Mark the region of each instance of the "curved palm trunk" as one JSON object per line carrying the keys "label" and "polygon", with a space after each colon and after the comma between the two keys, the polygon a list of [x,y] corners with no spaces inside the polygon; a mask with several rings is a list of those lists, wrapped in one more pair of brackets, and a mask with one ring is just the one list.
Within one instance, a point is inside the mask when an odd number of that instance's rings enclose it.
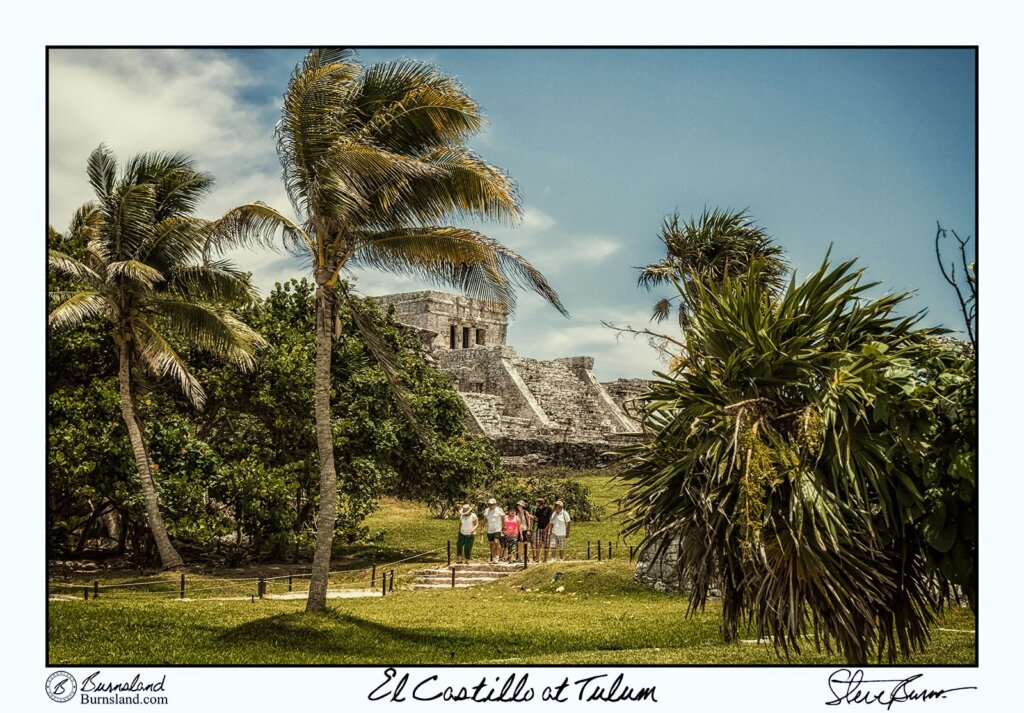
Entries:
{"label": "curved palm trunk", "polygon": [[306,611],[323,610],[326,606],[326,595],[337,513],[337,479],[335,467],[331,421],[330,389],[331,385],[331,360],[333,344],[333,319],[336,296],[333,288],[323,284],[317,286],[316,303],[316,351],[314,397],[316,432],[320,465],[320,487],[314,555],[309,593],[307,601]]}
{"label": "curved palm trunk", "polygon": [[155,541],[162,564],[165,569],[184,566],[183,560],[170,542],[159,507],[155,484],[142,433],[141,420],[136,410],[131,388],[130,371],[130,346],[126,343],[122,343],[119,348],[119,384],[122,414],[129,433],[140,481],[149,526]]}

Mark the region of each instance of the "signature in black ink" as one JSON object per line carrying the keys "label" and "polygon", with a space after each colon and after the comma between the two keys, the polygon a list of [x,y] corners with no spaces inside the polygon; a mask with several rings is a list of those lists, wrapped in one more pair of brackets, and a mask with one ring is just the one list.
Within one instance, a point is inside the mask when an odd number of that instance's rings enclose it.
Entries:
{"label": "signature in black ink", "polygon": [[925,689],[915,690],[909,686],[924,675],[916,674],[903,679],[865,679],[863,670],[840,669],[832,673],[828,680],[829,688],[834,698],[826,702],[826,705],[837,705],[844,703],[880,704],[890,708],[893,704],[910,701],[926,701],[945,698],[950,692],[967,690],[976,690],[977,686],[967,686],[944,689]]}

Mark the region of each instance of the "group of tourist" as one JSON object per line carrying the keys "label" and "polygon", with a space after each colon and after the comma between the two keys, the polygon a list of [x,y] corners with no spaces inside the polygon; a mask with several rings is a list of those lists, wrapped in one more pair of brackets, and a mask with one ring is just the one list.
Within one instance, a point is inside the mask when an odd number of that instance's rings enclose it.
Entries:
{"label": "group of tourist", "polygon": [[[561,500],[555,501],[553,509],[547,505],[545,497],[537,497],[535,506],[530,507],[521,499],[511,507],[507,513],[499,506],[494,498],[489,498],[483,517],[485,521],[491,562],[520,560],[525,553],[521,550],[529,544],[533,549],[533,557],[547,562],[550,550],[553,559],[563,560],[571,524],[571,519]],[[469,562],[479,520],[471,505],[467,504],[462,506],[456,550],[456,563]]]}

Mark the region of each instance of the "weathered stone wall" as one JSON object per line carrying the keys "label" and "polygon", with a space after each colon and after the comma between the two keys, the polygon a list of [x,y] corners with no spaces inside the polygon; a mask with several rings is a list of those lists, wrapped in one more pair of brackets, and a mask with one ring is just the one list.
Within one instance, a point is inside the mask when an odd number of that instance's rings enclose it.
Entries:
{"label": "weathered stone wall", "polygon": [[616,403],[631,419],[640,420],[640,405],[637,398],[651,389],[653,382],[649,380],[636,378],[629,379],[621,378],[611,382],[602,382],[602,386]]}
{"label": "weathered stone wall", "polygon": [[624,413],[616,401],[594,377],[592,357],[571,357],[547,361],[520,357],[505,342],[507,331],[507,310],[500,305],[433,291],[423,291],[377,297],[382,305],[394,305],[396,321],[417,335],[435,363],[451,375],[455,386],[471,415],[469,427],[493,440],[510,466],[541,462],[586,467],[604,463],[617,435],[636,433],[639,426]]}
{"label": "weathered stone wall", "polygon": [[678,545],[673,544],[665,548],[659,556],[655,558],[656,548],[652,547],[641,551],[638,560],[635,573],[635,580],[639,583],[650,586],[659,591],[681,591],[679,572],[676,565],[678,558]]}
{"label": "weathered stone wall", "polygon": [[435,332],[431,345],[436,349],[465,348],[502,345],[506,344],[508,309],[499,303],[477,300],[438,291],[423,291],[386,295],[375,298],[382,306],[393,305],[398,322]]}

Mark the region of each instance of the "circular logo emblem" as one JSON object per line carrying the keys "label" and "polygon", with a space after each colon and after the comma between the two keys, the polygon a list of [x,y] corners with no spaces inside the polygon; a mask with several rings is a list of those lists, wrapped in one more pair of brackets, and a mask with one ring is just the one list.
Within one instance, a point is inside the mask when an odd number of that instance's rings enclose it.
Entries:
{"label": "circular logo emblem", "polygon": [[47,678],[45,687],[47,695],[53,700],[57,702],[67,702],[74,696],[77,690],[77,683],[74,677],[69,673],[65,671],[56,671]]}

